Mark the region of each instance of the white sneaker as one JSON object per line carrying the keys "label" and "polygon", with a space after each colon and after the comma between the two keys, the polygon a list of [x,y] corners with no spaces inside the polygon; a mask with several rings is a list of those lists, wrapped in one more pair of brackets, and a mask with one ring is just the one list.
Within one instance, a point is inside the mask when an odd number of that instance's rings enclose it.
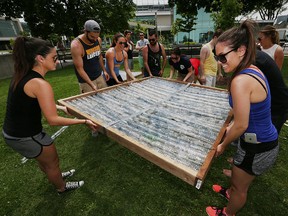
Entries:
{"label": "white sneaker", "polygon": [[75,169],[71,169],[71,170],[64,172],[62,172],[62,177],[63,179],[73,176],[74,172],[75,174]]}
{"label": "white sneaker", "polygon": [[58,191],[58,193],[59,195],[64,193],[68,191],[77,189],[84,185],[84,181],[78,181],[74,182],[66,182],[65,188],[64,191],[59,192],[61,191]]}

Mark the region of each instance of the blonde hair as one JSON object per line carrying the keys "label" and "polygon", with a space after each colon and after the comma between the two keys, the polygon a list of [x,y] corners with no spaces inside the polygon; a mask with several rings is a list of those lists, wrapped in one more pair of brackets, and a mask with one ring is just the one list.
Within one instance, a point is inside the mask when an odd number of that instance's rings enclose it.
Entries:
{"label": "blonde hair", "polygon": [[279,44],[280,40],[279,38],[279,34],[275,27],[274,27],[270,25],[267,25],[263,27],[260,31],[261,33],[265,35],[265,36],[270,38],[273,44]]}

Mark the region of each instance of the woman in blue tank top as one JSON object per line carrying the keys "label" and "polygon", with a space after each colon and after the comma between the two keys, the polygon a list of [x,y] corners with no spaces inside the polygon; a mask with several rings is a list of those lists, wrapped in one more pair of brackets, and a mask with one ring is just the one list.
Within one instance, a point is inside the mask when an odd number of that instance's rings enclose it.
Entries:
{"label": "woman in blue tank top", "polygon": [[110,79],[106,83],[110,86],[122,83],[124,81],[123,80],[120,74],[120,67],[124,62],[124,68],[126,72],[128,81],[128,77],[133,80],[135,80],[135,78],[129,68],[128,63],[128,56],[124,49],[126,43],[126,39],[125,38],[121,33],[117,33],[113,38],[112,46],[108,49],[105,55],[106,59],[105,66],[106,70],[110,77]]}
{"label": "woman in blue tank top", "polygon": [[226,73],[233,73],[228,88],[230,94],[229,99],[230,104],[233,110],[234,118],[233,122],[227,127],[225,136],[222,142],[217,146],[216,153],[216,157],[222,154],[227,146],[233,141],[240,137],[240,142],[238,146],[235,156],[234,154],[231,181],[231,187],[227,189],[219,185],[213,185],[213,190],[225,197],[228,201],[227,207],[221,208],[208,206],[206,209],[207,215],[235,215],[245,204],[248,190],[250,185],[257,175],[260,175],[273,165],[276,160],[278,152],[278,136],[277,131],[272,123],[270,110],[271,104],[271,99],[269,86],[265,76],[257,67],[252,64],[255,60],[256,49],[255,45],[255,41],[253,33],[254,29],[254,22],[247,20],[238,27],[235,27],[224,32],[218,39],[216,46],[216,60],[221,63],[223,68]]}

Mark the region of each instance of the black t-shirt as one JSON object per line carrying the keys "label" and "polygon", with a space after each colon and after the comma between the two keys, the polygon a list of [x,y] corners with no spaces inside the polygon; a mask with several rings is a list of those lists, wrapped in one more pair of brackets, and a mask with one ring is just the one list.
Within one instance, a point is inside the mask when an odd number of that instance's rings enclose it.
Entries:
{"label": "black t-shirt", "polygon": [[283,77],[280,70],[275,62],[269,55],[262,51],[257,50],[256,55],[256,61],[255,65],[264,73],[268,81],[271,94],[271,113],[274,114],[281,113],[286,110],[288,109],[288,89],[283,79]]}
{"label": "black t-shirt", "polygon": [[177,69],[179,73],[184,74],[188,74],[188,70],[192,65],[188,57],[183,55],[181,57],[180,55],[180,59],[179,62],[173,62],[170,57],[169,59],[169,63],[176,71]]}

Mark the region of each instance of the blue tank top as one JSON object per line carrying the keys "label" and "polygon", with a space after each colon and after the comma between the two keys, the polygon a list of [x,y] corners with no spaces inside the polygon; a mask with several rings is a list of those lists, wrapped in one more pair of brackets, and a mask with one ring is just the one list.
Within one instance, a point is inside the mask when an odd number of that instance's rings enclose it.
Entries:
{"label": "blue tank top", "polygon": [[[114,52],[115,56],[113,60],[114,64],[114,69],[116,76],[119,76],[120,74],[120,64],[121,66],[124,62],[124,55],[122,50],[122,55],[123,57],[121,61],[118,61],[116,58],[116,51],[114,47]],[[107,60],[105,63],[105,67],[107,72],[110,76],[110,78],[113,78],[111,74],[111,72],[108,65],[108,64]]]}
{"label": "blue tank top", "polygon": [[[267,89],[267,97],[262,102],[256,103],[251,103],[250,106],[249,123],[248,127],[244,133],[255,133],[257,136],[257,141],[260,142],[268,142],[276,140],[278,136],[277,131],[273,124],[272,125],[271,114],[271,98],[269,86],[268,82],[265,77],[257,71],[250,68],[249,69],[245,69],[238,74],[253,74],[255,79],[256,76],[260,77],[263,81],[264,79]],[[230,93],[229,98],[229,102],[231,107],[233,108],[233,99]]]}
{"label": "blue tank top", "polygon": [[[84,50],[84,56],[82,57],[83,63],[83,67],[88,76],[92,81],[98,78],[102,73],[102,69],[99,62],[99,58],[101,54],[101,48],[98,40],[93,44],[92,45],[88,45],[85,43],[79,38],[77,38],[82,45]],[[85,83],[85,82],[82,78],[77,71],[75,66],[74,65],[74,69],[79,83]]]}

